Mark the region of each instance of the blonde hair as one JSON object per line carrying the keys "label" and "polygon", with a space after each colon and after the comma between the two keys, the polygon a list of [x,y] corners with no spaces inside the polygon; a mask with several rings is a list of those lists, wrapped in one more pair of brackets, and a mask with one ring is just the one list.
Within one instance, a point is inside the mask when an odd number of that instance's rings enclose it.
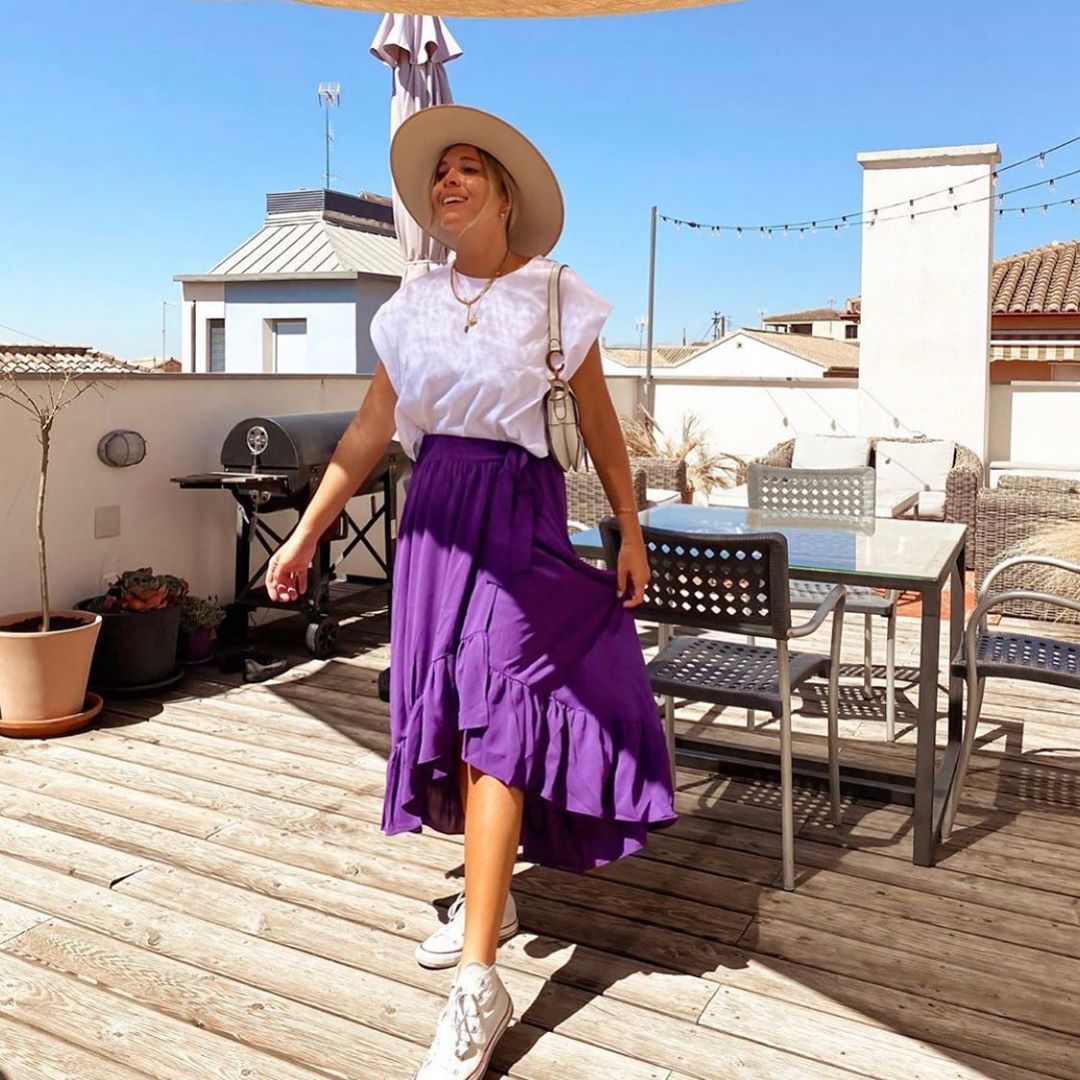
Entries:
{"label": "blonde hair", "polygon": [[[481,171],[489,183],[488,190],[483,209],[487,207],[496,194],[494,190],[497,186],[501,194],[505,195],[509,203],[504,221],[505,232],[508,239],[516,220],[518,191],[517,186],[511,174],[497,158],[482,148],[476,147],[481,166]],[[431,177],[429,188],[433,188],[438,174],[439,162],[437,162]],[[476,217],[462,230],[462,234],[475,224]]]}

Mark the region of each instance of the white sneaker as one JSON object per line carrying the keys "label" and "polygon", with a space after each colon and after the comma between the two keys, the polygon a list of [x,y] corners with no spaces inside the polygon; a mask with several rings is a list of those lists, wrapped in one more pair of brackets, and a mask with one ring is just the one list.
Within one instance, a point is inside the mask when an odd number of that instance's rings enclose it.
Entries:
{"label": "white sneaker", "polygon": [[484,1076],[495,1045],[506,1029],[513,1014],[512,1002],[494,967],[473,962],[466,965],[456,978],[447,1004],[439,1018],[432,1045],[414,1080],[479,1080]]}
{"label": "white sneaker", "polygon": [[[438,969],[453,967],[459,962],[463,945],[465,920],[464,897],[463,892],[454,901],[448,911],[448,921],[416,947],[415,954],[418,963],[425,968]],[[519,924],[515,903],[512,894],[508,893],[498,939],[500,945],[518,932]]]}

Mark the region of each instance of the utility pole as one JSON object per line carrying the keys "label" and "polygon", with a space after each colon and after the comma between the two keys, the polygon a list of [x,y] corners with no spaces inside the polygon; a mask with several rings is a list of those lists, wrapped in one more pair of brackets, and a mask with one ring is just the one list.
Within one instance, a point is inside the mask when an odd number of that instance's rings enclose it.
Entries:
{"label": "utility pole", "polygon": [[650,210],[650,253],[647,322],[646,327],[646,395],[647,407],[650,418],[655,412],[655,386],[652,373],[655,279],[657,209],[655,205]]}
{"label": "utility pole", "polygon": [[169,306],[179,307],[178,303],[162,300],[162,323],[161,327],[162,345],[162,353],[161,355],[162,363],[164,363],[167,357],[166,350],[166,308]]}
{"label": "utility pole", "polygon": [[712,317],[712,333],[714,342],[726,335],[726,316],[722,313],[718,311],[714,311]]}

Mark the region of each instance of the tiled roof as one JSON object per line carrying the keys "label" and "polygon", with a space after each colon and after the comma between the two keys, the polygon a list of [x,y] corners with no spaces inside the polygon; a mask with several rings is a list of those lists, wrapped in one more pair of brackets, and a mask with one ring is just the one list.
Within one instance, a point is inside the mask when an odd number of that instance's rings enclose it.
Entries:
{"label": "tiled roof", "polygon": [[763,343],[782,350],[832,371],[857,371],[859,367],[859,343],[811,335],[782,333],[745,328],[737,332],[750,336]]}
{"label": "tiled roof", "polygon": [[[654,368],[678,366],[712,343],[698,343],[690,345],[654,345],[652,362]],[[642,368],[646,367],[646,352],[645,348],[627,347],[602,347],[602,357],[627,367]]]}
{"label": "tiled roof", "polygon": [[1000,314],[1080,313],[1080,239],[1064,243],[1058,242],[994,261],[991,287],[992,313]]}
{"label": "tiled roof", "polygon": [[839,321],[845,318],[845,313],[832,308],[820,308],[766,317],[764,322],[768,324],[779,324],[800,322],[829,321]]}
{"label": "tiled roof", "polygon": [[108,354],[83,346],[16,344],[0,344],[0,374],[9,375],[40,374],[88,374],[93,373],[116,374],[147,374],[146,369],[123,362]]}

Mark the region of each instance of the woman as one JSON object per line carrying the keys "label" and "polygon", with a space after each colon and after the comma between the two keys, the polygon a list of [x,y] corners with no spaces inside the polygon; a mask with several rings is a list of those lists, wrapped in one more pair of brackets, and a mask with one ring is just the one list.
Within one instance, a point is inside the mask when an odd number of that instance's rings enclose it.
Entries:
{"label": "woman", "polygon": [[632,617],[649,577],[625,445],[602,375],[597,336],[611,308],[567,268],[560,285],[564,371],[579,401],[583,436],[622,530],[617,572],[598,569],[576,557],[567,534],[564,476],[547,451],[541,401],[548,384],[548,278],[556,264],[546,258],[562,230],[562,194],[547,162],[518,131],[489,114],[458,106],[437,106],[417,113],[400,127],[390,150],[393,179],[409,212],[424,229],[455,252],[455,262],[407,283],[378,310],[370,328],[379,363],[359,414],[342,439],[304,519],[267,568],[267,588],[274,599],[293,600],[304,591],[316,541],[381,457],[395,429],[405,451],[416,463],[398,532],[391,627],[391,752],[382,827],[390,834],[428,827],[465,836],[465,887],[446,924],[416,949],[425,967],[457,967],[455,982],[419,1076],[423,1080],[475,1080],[483,1075],[496,1042],[510,1021],[513,1005],[494,967],[497,945],[518,929],[509,887],[519,844],[527,861],[582,872],[640,850],[649,830],[674,820],[669,764]]}

